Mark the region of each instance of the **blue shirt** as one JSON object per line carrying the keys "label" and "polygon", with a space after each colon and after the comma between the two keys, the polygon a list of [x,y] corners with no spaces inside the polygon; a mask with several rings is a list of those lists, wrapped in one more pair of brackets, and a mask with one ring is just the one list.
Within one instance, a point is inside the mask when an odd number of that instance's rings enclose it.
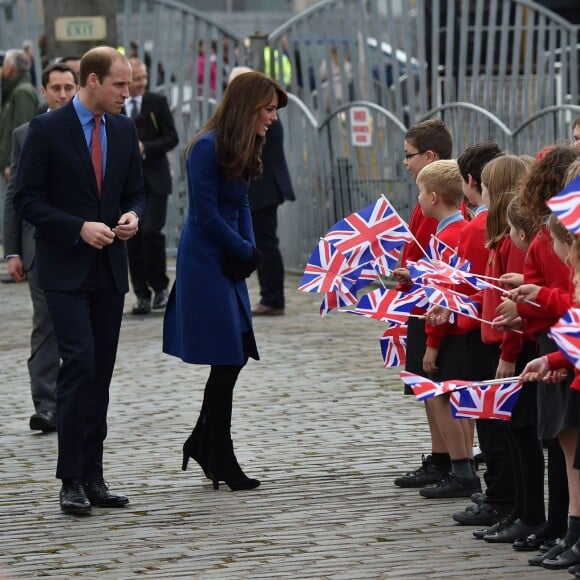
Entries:
{"label": "blue shirt", "polygon": [[[81,124],[89,152],[89,156],[91,154],[92,134],[94,127],[94,119],[95,115],[82,104],[77,93],[73,99],[73,105]],[[103,180],[104,178],[106,169],[107,149],[107,140],[105,127],[106,125],[105,115],[101,115],[102,123],[100,133],[101,146],[103,158]]]}

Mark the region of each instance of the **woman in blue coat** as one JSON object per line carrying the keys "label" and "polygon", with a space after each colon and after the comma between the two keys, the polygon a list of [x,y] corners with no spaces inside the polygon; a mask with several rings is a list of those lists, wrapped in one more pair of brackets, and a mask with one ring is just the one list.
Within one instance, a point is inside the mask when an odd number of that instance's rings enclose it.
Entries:
{"label": "woman in blue coat", "polygon": [[232,490],[253,489],[261,483],[257,480],[246,477],[236,460],[230,433],[233,389],[239,373],[249,358],[259,359],[252,327],[250,303],[245,279],[257,268],[260,259],[255,244],[247,193],[250,180],[262,173],[261,151],[270,124],[277,119],[276,110],[287,105],[287,95],[278,83],[261,73],[247,72],[230,81],[217,110],[187,146],[187,166],[189,210],[179,244],[176,265],[176,279],[170,295],[164,321],[163,352],[181,358],[186,363],[211,365],[200,415],[191,435],[183,446],[183,470],[187,468],[189,457],[197,461],[217,490],[221,481],[225,481]]}

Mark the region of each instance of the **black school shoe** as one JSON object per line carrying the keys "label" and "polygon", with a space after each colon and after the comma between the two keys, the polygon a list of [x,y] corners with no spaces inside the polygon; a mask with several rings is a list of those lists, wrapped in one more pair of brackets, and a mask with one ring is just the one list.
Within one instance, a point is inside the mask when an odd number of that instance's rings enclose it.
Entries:
{"label": "black school shoe", "polygon": [[395,479],[394,484],[399,487],[406,488],[421,488],[425,486],[440,481],[449,471],[449,469],[442,468],[434,464],[431,455],[426,456],[422,454],[422,465],[417,469]]}
{"label": "black school shoe", "polygon": [[488,528],[473,531],[474,538],[479,539],[483,539],[485,535],[489,535],[497,532],[511,525],[517,518],[513,513],[509,513],[502,519]]}
{"label": "black school shoe", "polygon": [[561,554],[567,550],[572,546],[562,538],[555,543],[553,547],[546,552],[542,552],[528,559],[528,563],[533,566],[542,566],[544,560],[554,560]]}
{"label": "black school shoe", "polygon": [[516,519],[511,525],[504,528],[493,533],[484,535],[483,540],[489,543],[508,543],[513,544],[517,539],[526,537],[538,530],[540,526],[535,526],[526,524],[519,519]]}
{"label": "black school shoe", "polygon": [[455,512],[452,516],[454,520],[462,525],[491,526],[505,517],[508,512],[491,504],[484,503],[482,504],[469,506],[463,511]]}
{"label": "black school shoe", "polygon": [[572,566],[580,564],[580,547],[575,544],[554,558],[549,559],[547,558],[542,561],[542,566],[545,568],[554,570],[568,568]]}
{"label": "black school shoe", "polygon": [[481,491],[481,485],[479,477],[475,476],[471,478],[465,478],[457,476],[452,473],[448,473],[445,477],[438,481],[422,488],[419,493],[422,496],[429,499],[452,498],[463,497],[470,497],[473,493]]}

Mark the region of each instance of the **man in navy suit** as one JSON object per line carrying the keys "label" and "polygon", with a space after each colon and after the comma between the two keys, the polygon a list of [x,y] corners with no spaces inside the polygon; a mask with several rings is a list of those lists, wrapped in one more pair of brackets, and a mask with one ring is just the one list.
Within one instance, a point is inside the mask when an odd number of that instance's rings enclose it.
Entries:
{"label": "man in navy suit", "polygon": [[126,240],[135,235],[142,215],[143,179],[137,133],[131,120],[119,114],[129,93],[131,69],[126,57],[111,47],[96,47],[81,58],[79,92],[71,102],[59,109],[33,118],[23,146],[15,186],[14,206],[17,212],[35,227],[36,256],[34,265],[39,286],[44,290],[62,360],[57,382],[58,459],[56,477],[62,480],[59,505],[67,513],[87,513],[94,507],[120,507],[128,503],[128,499],[109,490],[103,476],[103,445],[106,437],[109,388],[115,361],[125,294],[128,290]]}
{"label": "man in navy suit", "polygon": [[261,262],[257,269],[261,299],[252,309],[252,315],[257,316],[268,316],[284,314],[285,301],[284,294],[284,267],[277,234],[277,214],[279,205],[286,200],[294,201],[295,197],[283,148],[283,127],[279,119],[270,125],[262,152],[263,174],[251,183],[248,193],[257,248],[261,255]]}
{"label": "man in navy suit", "polygon": [[167,98],[163,95],[146,91],[148,79],[146,65],[137,58],[131,58],[132,78],[130,89],[130,97],[126,105],[126,113],[134,119],[139,138],[139,145],[143,160],[145,203],[144,217],[137,235],[128,242],[129,267],[132,286],[138,300],[132,310],[132,314],[149,314],[152,309],[164,309],[167,304],[169,279],[166,272],[166,245],[163,230],[166,221],[168,197],[172,189],[172,182],[167,153],[176,147],[179,140]]}

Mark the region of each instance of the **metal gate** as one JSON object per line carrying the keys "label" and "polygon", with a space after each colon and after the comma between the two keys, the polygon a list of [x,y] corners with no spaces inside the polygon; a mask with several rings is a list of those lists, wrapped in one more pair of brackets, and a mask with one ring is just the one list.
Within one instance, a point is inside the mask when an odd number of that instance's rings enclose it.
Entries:
{"label": "metal gate", "polygon": [[[571,120],[578,114],[578,28],[530,0],[325,0],[297,15],[268,36],[244,39],[204,14],[174,0],[118,0],[117,35],[127,54],[133,51],[149,64],[150,89],[164,93],[171,103],[181,143],[171,155],[174,184],[166,229],[169,252],[176,248],[187,205],[183,151],[189,139],[206,120],[221,97],[230,68],[241,63],[263,69],[267,59],[269,73],[287,86],[292,94],[288,108],[280,113],[285,127],[285,148],[298,200],[283,205],[280,212],[280,237],[287,267],[300,270],[320,235],[341,216],[368,203],[380,192],[389,196],[403,216],[408,216],[417,194],[402,164],[402,142],[407,127],[425,118],[439,116],[452,128],[457,156],[469,143],[491,138],[513,153],[532,153],[546,144],[569,138]],[[25,38],[37,39],[44,28],[41,0],[0,0],[0,50],[20,45]],[[356,140],[357,114],[366,116],[364,146]]]}

